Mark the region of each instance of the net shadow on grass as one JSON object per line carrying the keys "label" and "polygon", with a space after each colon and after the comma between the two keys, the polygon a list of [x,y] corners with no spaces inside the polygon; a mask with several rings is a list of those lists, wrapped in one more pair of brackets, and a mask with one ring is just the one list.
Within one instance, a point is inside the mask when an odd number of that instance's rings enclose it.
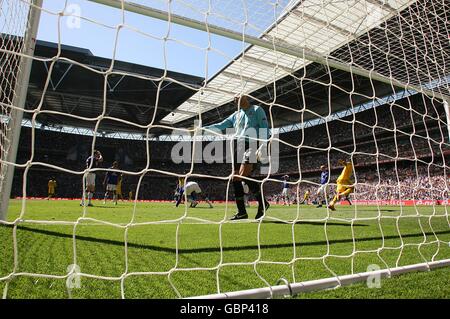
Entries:
{"label": "net shadow on grass", "polygon": [[[176,254],[176,249],[173,248],[127,242],[127,247],[161,251]],[[124,242],[115,240],[105,239],[86,236],[76,236],[77,240],[120,246],[124,246]],[[37,229],[25,226],[18,226],[18,229],[47,235],[68,238],[72,238],[73,234],[66,234],[59,232]],[[204,247],[206,248],[184,249],[178,249],[178,253],[192,253],[215,252],[220,252],[220,247]],[[402,235],[402,238],[408,238],[428,236],[450,234],[450,230],[446,231],[417,233],[406,234]],[[231,247],[222,247],[222,251],[232,251],[253,250],[258,249],[258,245],[247,245],[249,246]],[[259,245],[261,249],[282,248],[292,247],[294,243],[290,242],[291,243]],[[315,241],[311,242],[296,242],[296,246],[320,246],[327,245],[327,241]],[[328,241],[329,245],[346,243],[353,244],[353,238],[349,238],[347,239],[337,239]],[[362,238],[357,238],[358,242],[365,241],[374,241],[382,239],[382,237],[364,237]],[[397,239],[400,237],[396,235],[392,235],[390,236],[384,236],[384,240]],[[6,227],[11,227],[9,224]],[[5,227],[4,225],[0,225],[1,226]]]}
{"label": "net shadow on grass", "polygon": [[94,206],[96,210],[97,209],[129,209],[129,207],[124,206],[112,205],[108,206],[106,203],[107,206],[100,206],[98,205]]}
{"label": "net shadow on grass", "polygon": [[[346,223],[326,222],[327,226],[335,226],[352,227],[350,226],[357,227],[367,227],[371,225],[361,224],[355,224],[351,225],[349,221],[349,223],[347,223]],[[306,225],[319,226],[324,227],[324,222],[303,221],[298,221],[294,223],[297,225]],[[292,222],[272,221],[263,221],[263,223],[282,224],[291,224]]]}

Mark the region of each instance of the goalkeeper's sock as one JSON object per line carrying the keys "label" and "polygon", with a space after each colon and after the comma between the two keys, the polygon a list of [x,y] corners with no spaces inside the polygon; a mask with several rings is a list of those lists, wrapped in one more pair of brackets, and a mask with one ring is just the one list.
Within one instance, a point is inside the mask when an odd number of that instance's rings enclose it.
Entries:
{"label": "goalkeeper's sock", "polygon": [[243,217],[247,218],[248,215],[247,214],[245,204],[243,199],[242,197],[240,198],[236,198],[236,203],[238,210],[238,212],[235,217],[240,218],[238,217]]}
{"label": "goalkeeper's sock", "polygon": [[260,191],[259,183],[252,181],[251,180],[248,184],[250,189],[251,189],[255,196],[258,202],[258,208],[257,213],[254,219],[258,219],[264,216],[264,212],[268,209],[270,205],[268,201],[265,199]]}
{"label": "goalkeeper's sock", "polygon": [[235,199],[238,210],[238,215],[247,215],[244,199],[244,190],[241,181],[233,181],[233,185],[235,194]]}
{"label": "goalkeeper's sock", "polygon": [[257,219],[263,217],[265,212],[266,212],[270,205],[268,201],[263,197],[261,193],[259,193],[255,195],[258,201],[258,208],[257,213],[255,219]]}
{"label": "goalkeeper's sock", "polygon": [[92,192],[88,192],[88,204],[91,204],[92,196],[93,198],[93,193]]}
{"label": "goalkeeper's sock", "polygon": [[255,196],[258,202],[258,209],[261,208],[261,210],[264,204],[264,199],[261,193],[259,192],[254,194],[256,195]]}

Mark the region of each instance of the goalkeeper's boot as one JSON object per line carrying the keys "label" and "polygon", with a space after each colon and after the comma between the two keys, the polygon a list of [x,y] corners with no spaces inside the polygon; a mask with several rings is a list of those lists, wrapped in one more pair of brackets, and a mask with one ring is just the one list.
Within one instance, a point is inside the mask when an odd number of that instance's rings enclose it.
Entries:
{"label": "goalkeeper's boot", "polygon": [[258,219],[263,217],[265,213],[264,211],[264,207],[265,207],[265,211],[269,210],[270,204],[267,200],[264,199],[264,206],[260,204],[258,207],[258,209],[257,213],[255,217],[255,219]]}
{"label": "goalkeeper's boot", "polygon": [[333,205],[331,204],[326,207],[330,209],[330,210],[335,211],[336,210],[334,206],[334,203]]}
{"label": "goalkeeper's boot", "polygon": [[235,214],[231,219],[232,220],[248,219],[248,215],[246,211],[245,204],[243,199],[236,199],[236,204],[238,209],[238,213]]}
{"label": "goalkeeper's boot", "polygon": [[237,213],[229,220],[237,220],[246,219],[248,218],[248,214],[247,213],[243,214],[238,212],[239,213]]}

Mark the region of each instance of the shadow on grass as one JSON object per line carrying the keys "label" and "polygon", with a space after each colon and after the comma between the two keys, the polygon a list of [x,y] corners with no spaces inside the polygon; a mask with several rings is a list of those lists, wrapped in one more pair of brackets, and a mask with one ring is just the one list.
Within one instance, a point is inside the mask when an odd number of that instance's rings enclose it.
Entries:
{"label": "shadow on grass", "polygon": [[[316,222],[312,221],[298,221],[294,224],[299,225],[305,225],[320,226],[324,226],[324,222],[319,222],[321,221]],[[344,223],[330,222],[326,222],[327,226],[336,226],[351,227],[351,223]],[[263,221],[264,224],[268,223],[275,224],[287,224],[286,222],[280,221]],[[362,224],[353,224],[354,227],[367,227],[370,225]]]}
{"label": "shadow on grass", "polygon": [[[72,234],[67,234],[59,232],[33,228],[25,226],[17,226],[18,229],[35,233],[64,238],[73,238]],[[140,244],[130,242],[126,243],[128,247],[172,253],[176,253],[175,248],[163,247],[154,245]],[[115,240],[105,239],[86,236],[76,236],[76,239],[89,242],[120,246],[124,246],[124,242]],[[220,247],[206,247],[204,248],[183,249],[183,248],[178,249],[178,253],[193,253],[216,252],[220,251]],[[258,245],[245,245],[247,246],[233,247],[223,247],[222,251],[241,251],[258,249]],[[283,244],[264,244],[260,245],[260,249],[283,248],[292,247],[293,243],[285,243]],[[310,242],[296,242],[296,246],[318,246],[327,245],[327,241],[314,241]],[[329,240],[328,243],[331,244],[354,243],[352,238],[347,239],[343,239]],[[363,237],[356,240],[358,242],[367,242],[381,240],[381,237]],[[424,233],[402,234],[402,239],[406,238],[423,237]],[[450,230],[446,231],[432,232],[426,232],[425,235],[428,236],[450,234]],[[392,236],[384,236],[384,240],[395,239],[399,239],[399,236]],[[13,227],[10,225],[0,225],[0,229],[3,227]]]}
{"label": "shadow on grass", "polygon": [[381,212],[400,212],[400,210],[398,209],[384,209],[372,208],[374,209],[366,208],[358,208],[358,211],[361,212],[374,212],[372,211]]}
{"label": "shadow on grass", "polygon": [[[130,209],[130,206],[111,205],[105,204],[103,206],[97,205],[93,206],[93,208],[98,209]],[[87,210],[89,213],[90,208],[88,208]]]}

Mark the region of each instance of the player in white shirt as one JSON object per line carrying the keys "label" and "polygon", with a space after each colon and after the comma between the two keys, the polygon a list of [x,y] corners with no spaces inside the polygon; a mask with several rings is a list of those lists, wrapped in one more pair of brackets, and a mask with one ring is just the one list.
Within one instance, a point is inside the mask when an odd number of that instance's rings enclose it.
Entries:
{"label": "player in white shirt", "polygon": [[290,206],[289,191],[289,182],[288,184],[289,177],[288,175],[284,175],[283,177],[283,181],[282,182],[283,186],[282,190],[281,197],[283,200],[283,205],[286,205]]}
{"label": "player in white shirt", "polygon": [[[199,195],[203,192],[197,182],[191,181],[185,184],[184,183],[184,178],[180,178],[179,183],[177,187],[178,191],[178,197],[176,205],[176,207],[178,207],[182,200],[185,192],[187,197],[188,202],[191,202],[190,207],[194,208],[198,205],[197,196],[198,195]],[[205,200],[208,204],[210,208],[214,208],[213,207],[211,203],[207,197],[205,197]]]}
{"label": "player in white shirt", "polygon": [[[86,191],[86,193],[88,201],[88,206],[93,206],[91,202],[93,195],[95,191],[95,182],[96,176],[95,172],[90,172],[85,175]],[[93,156],[89,156],[86,160],[86,168],[97,168],[102,161],[103,163],[103,157],[100,151],[94,149]],[[80,206],[84,206],[85,204],[85,199],[82,195]]]}

